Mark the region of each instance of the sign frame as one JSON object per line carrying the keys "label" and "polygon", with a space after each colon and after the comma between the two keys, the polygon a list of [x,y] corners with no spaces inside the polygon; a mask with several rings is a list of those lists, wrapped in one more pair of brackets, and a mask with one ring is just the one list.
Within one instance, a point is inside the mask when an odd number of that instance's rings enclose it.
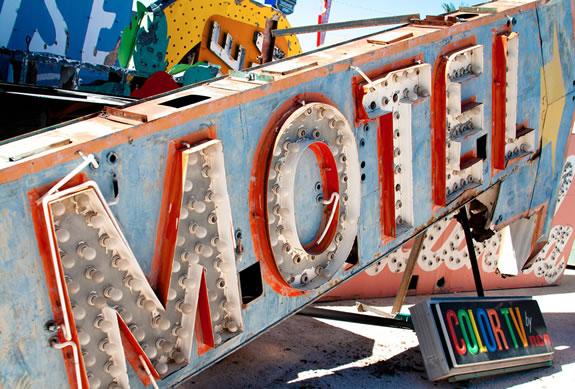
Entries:
{"label": "sign frame", "polygon": [[[528,296],[491,296],[489,297],[453,297],[431,298],[410,308],[412,319],[419,343],[429,380],[438,380],[447,379],[454,381],[527,369],[551,365],[554,354],[550,336],[545,332],[548,342],[539,347],[545,347],[547,351],[526,355],[466,363],[462,363],[457,361],[444,316],[445,311],[440,304],[471,303],[476,308],[478,304],[485,303],[487,309],[492,309],[493,303],[501,303],[507,306],[515,302],[533,302],[539,316],[538,320],[539,330],[547,330],[543,315],[539,309],[537,301]],[[520,347],[514,350],[518,351],[522,349]],[[514,348],[510,341],[510,348]],[[476,319],[472,319],[474,324]],[[502,322],[502,327],[506,324]]]}

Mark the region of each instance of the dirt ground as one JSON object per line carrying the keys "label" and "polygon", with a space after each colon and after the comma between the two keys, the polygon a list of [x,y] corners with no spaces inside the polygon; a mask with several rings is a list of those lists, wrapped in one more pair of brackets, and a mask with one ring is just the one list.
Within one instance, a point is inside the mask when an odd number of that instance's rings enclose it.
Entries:
{"label": "dirt ground", "polygon": [[[415,333],[409,330],[387,328],[299,316],[291,317],[227,358],[181,385],[180,388],[372,388],[395,386],[399,388],[455,387],[466,388],[563,388],[574,387],[575,375],[575,271],[567,270],[561,285],[553,287],[487,292],[487,295],[533,295],[538,301],[553,341],[555,350],[554,365],[550,367],[457,383],[433,383],[427,380]],[[333,309],[355,312],[354,301],[327,303]],[[364,301],[389,311],[393,302],[390,298]],[[420,296],[407,298],[407,304],[413,304],[426,298]]]}

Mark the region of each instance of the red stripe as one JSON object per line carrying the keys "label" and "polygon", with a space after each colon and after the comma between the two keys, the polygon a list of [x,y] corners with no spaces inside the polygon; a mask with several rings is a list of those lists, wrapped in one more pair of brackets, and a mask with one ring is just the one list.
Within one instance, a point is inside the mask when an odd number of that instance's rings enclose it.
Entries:
{"label": "red stripe", "polygon": [[495,37],[493,44],[493,61],[492,103],[493,117],[492,154],[493,169],[505,169],[505,126],[506,106],[505,102],[506,96],[506,75],[507,57],[506,53],[507,49],[507,37],[504,35],[499,35]]}
{"label": "red stripe", "polygon": [[447,56],[440,56],[434,67],[433,78],[433,89],[431,105],[432,131],[432,195],[435,205],[446,206],[446,194],[445,190],[446,182],[446,75],[445,75],[447,60]]}
{"label": "red stripe", "polygon": [[378,152],[379,156],[378,160],[381,192],[380,199],[380,219],[382,238],[384,240],[390,237],[395,237],[396,233],[395,214],[394,166],[393,141],[393,117],[391,112],[378,118]]}

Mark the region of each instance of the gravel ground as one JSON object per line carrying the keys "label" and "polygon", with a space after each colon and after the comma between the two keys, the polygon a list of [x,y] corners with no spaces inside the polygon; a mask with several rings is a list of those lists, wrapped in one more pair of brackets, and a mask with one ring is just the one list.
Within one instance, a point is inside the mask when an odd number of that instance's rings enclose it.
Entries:
{"label": "gravel ground", "polygon": [[[554,365],[550,367],[485,378],[454,384],[428,382],[426,376],[415,333],[411,331],[327,320],[321,320],[300,316],[291,317],[246,346],[206,371],[188,380],[180,388],[311,388],[374,388],[391,386],[417,388],[437,387],[490,388],[526,387],[531,388],[571,388],[575,379],[575,271],[567,270],[561,286],[553,287],[488,292],[487,295],[534,295],[542,310],[555,347]],[[333,309],[355,312],[354,300],[324,304]],[[384,298],[364,302],[389,311],[394,299]],[[426,297],[408,297],[407,304],[414,304]]]}

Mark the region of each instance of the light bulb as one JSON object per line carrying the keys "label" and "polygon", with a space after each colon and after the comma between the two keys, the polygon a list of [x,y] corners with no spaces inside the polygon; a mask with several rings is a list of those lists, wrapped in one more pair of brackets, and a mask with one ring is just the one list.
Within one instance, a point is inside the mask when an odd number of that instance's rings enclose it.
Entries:
{"label": "light bulb", "polygon": [[177,297],[177,293],[174,289],[170,288],[169,288],[168,292],[168,296],[167,297],[169,301],[172,301]]}
{"label": "light bulb", "polygon": [[143,295],[139,295],[137,302],[138,306],[142,307],[145,311],[151,312],[155,310],[155,305],[153,301],[148,299]]}
{"label": "light bulb", "polygon": [[112,328],[113,326],[112,322],[99,315],[94,322],[94,327],[95,327],[105,332],[109,332]]}
{"label": "light bulb", "polygon": [[185,314],[190,314],[194,311],[194,307],[190,304],[189,303],[185,303],[184,300],[179,300],[176,304],[176,309],[182,313]]}
{"label": "light bulb", "polygon": [[122,291],[120,289],[116,288],[110,286],[104,289],[104,296],[116,302],[122,299],[123,295]]}
{"label": "light bulb", "polygon": [[76,305],[75,304],[72,308],[73,314],[75,320],[80,321],[84,319],[86,315],[86,311],[85,310],[82,306]]}
{"label": "light bulb", "polygon": [[105,218],[101,215],[95,212],[88,212],[86,215],[86,220],[88,224],[95,228],[100,228],[104,227],[105,222]]}
{"label": "light bulb", "polygon": [[135,325],[130,325],[129,328],[131,332],[138,342],[142,342],[145,338],[146,335],[144,330]]}
{"label": "light bulb", "polygon": [[89,344],[91,339],[90,335],[86,332],[81,329],[78,329],[77,333],[79,342],[81,346],[85,346]]}
{"label": "light bulb", "polygon": [[84,276],[88,279],[93,281],[96,283],[100,283],[104,280],[104,276],[103,273],[92,266],[91,266],[86,269]]}
{"label": "light bulb", "polygon": [[174,344],[171,341],[161,338],[156,341],[156,347],[161,351],[165,353],[169,352],[174,348]]}
{"label": "light bulb", "polygon": [[75,260],[74,256],[65,254],[66,253],[61,253],[60,257],[61,259],[62,266],[66,269],[71,269],[75,264]]}
{"label": "light bulb", "polygon": [[193,182],[190,180],[186,180],[184,184],[184,192],[188,192],[192,190],[193,186]]}
{"label": "light bulb", "polygon": [[190,234],[194,235],[200,239],[206,238],[207,234],[207,229],[204,227],[196,223],[191,223],[188,229],[190,233]]}
{"label": "light bulb", "polygon": [[106,299],[103,297],[98,295],[94,292],[91,292],[87,299],[88,304],[97,308],[100,309],[106,306]]}
{"label": "light bulb", "polygon": [[105,367],[105,371],[114,377],[118,377],[122,372],[122,370],[120,366],[115,364],[111,359],[103,366]]}
{"label": "light bulb", "polygon": [[61,228],[56,230],[56,237],[59,243],[66,243],[70,238],[70,234],[68,230],[66,229]]}
{"label": "light bulb", "polygon": [[167,373],[168,369],[168,365],[162,362],[159,362],[154,365],[154,366],[157,372],[161,375]]}
{"label": "light bulb", "polygon": [[80,243],[77,247],[77,254],[82,258],[89,261],[94,260],[97,254],[97,253],[95,249],[89,246],[85,243]]}
{"label": "light bulb", "polygon": [[100,350],[106,352],[107,354],[111,354],[117,351],[118,351],[118,346],[110,341],[108,338],[105,338],[100,341],[98,345]]}
{"label": "light bulb", "polygon": [[194,248],[194,249],[196,253],[205,257],[209,257],[213,255],[213,249],[210,247],[206,245],[199,243],[197,243]]}
{"label": "light bulb", "polygon": [[61,202],[55,202],[51,205],[51,209],[54,216],[61,216],[66,212],[66,208],[64,204]]}
{"label": "light bulb", "polygon": [[157,355],[157,351],[156,347],[148,345],[149,344],[144,344],[142,347],[145,353],[148,357],[150,359],[152,359],[156,357]]}
{"label": "light bulb", "polygon": [[172,352],[171,356],[175,363],[180,364],[184,363],[186,359],[185,358],[185,354],[180,351],[176,351]]}

